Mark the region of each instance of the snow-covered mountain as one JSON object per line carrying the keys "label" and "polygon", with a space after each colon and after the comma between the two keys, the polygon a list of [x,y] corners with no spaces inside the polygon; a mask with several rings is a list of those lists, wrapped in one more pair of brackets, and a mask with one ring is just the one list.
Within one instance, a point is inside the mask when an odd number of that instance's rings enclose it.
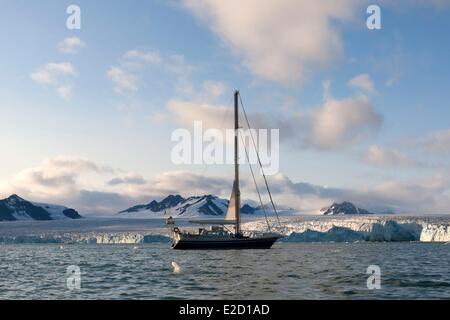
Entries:
{"label": "snow-covered mountain", "polygon": [[[129,213],[131,217],[131,214],[139,214],[143,213],[152,216],[160,216],[167,215],[188,217],[201,216],[220,216],[224,215],[227,209],[229,201],[212,195],[196,196],[185,198],[179,195],[170,195],[158,203],[155,199],[148,204],[144,205],[138,205],[122,211],[119,214]],[[246,205],[245,209],[247,213],[251,213],[255,208]]]}
{"label": "snow-covered mountain", "polygon": [[48,220],[71,219],[78,219],[82,217],[73,209],[58,205],[30,202],[14,194],[7,198],[0,201],[0,221],[32,220]]}
{"label": "snow-covered mountain", "polygon": [[353,203],[345,201],[341,203],[333,203],[330,207],[321,209],[321,212],[325,215],[361,215],[374,214],[366,210],[356,207]]}
{"label": "snow-covered mountain", "polygon": [[[133,217],[161,217],[165,215],[168,216],[194,217],[203,216],[223,216],[227,211],[229,200],[220,198],[213,195],[195,196],[184,198],[179,195],[170,195],[159,202],[154,200],[147,204],[135,206],[119,212],[122,216]],[[264,214],[261,206],[256,207],[249,204],[244,204],[241,208],[241,213],[245,215],[253,215]],[[271,214],[273,210],[271,206],[265,205],[266,213]],[[295,210],[291,209],[281,208],[279,212],[294,212]]]}

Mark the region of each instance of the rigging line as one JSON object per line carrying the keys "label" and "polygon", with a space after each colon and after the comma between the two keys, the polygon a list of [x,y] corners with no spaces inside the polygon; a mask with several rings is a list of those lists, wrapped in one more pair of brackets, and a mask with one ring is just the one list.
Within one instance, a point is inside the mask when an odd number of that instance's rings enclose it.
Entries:
{"label": "rigging line", "polygon": [[247,160],[255,186],[262,209],[263,209],[265,220],[269,231],[271,231],[271,228],[268,220],[267,215],[264,204],[263,204],[259,189],[257,184],[253,170],[251,165],[247,148],[242,137],[242,135],[240,135],[240,138],[245,151],[246,156]]}
{"label": "rigging line", "polygon": [[[262,164],[260,159],[259,152],[256,146],[255,140],[254,140],[252,131],[250,130],[250,134],[253,145],[256,151],[258,162],[260,166],[261,172],[263,176],[268,193],[272,206],[276,215],[277,220],[280,227],[282,227],[278,214],[277,210],[276,210],[270,190],[268,184],[266,176],[264,172]],[[246,112],[244,106],[240,93],[239,92],[239,97],[243,112],[249,129],[252,129],[251,128]]]}

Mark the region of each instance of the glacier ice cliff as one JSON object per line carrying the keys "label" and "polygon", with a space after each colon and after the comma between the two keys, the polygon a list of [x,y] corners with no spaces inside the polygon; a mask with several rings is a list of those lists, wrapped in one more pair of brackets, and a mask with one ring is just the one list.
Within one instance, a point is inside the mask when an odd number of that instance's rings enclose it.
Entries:
{"label": "glacier ice cliff", "polygon": [[[298,217],[282,218],[282,226],[273,225],[272,231],[278,232],[286,236],[282,241],[293,242],[343,242],[366,241],[382,242],[383,241],[411,241],[434,242],[450,242],[450,217],[413,217],[391,216],[369,216],[347,217],[304,217]],[[244,224],[244,228],[257,231],[264,230],[266,226],[264,221],[255,221]]]}
{"label": "glacier ice cliff", "polygon": [[423,242],[449,242],[450,240],[450,226],[447,222],[447,225],[440,225],[432,224],[426,223],[428,224],[425,224],[420,235],[420,239],[419,240]]}
{"label": "glacier ice cliff", "polygon": [[159,234],[145,234],[133,232],[128,232],[126,233],[103,233],[79,234],[75,233],[61,234],[48,234],[34,235],[0,236],[0,244],[19,244],[21,243],[26,244],[36,243],[81,244],[133,244],[144,243],[167,242],[171,241],[168,236]]}

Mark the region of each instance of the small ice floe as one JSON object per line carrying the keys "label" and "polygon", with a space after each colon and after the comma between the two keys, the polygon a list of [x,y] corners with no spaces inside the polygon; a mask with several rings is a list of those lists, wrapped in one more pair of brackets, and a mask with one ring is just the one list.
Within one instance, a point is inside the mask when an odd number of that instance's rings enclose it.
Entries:
{"label": "small ice floe", "polygon": [[171,264],[173,268],[173,272],[176,273],[181,273],[183,271],[180,265],[178,264],[174,261],[172,261]]}
{"label": "small ice floe", "polygon": [[134,250],[138,250],[140,248],[138,246],[134,246],[133,249]]}

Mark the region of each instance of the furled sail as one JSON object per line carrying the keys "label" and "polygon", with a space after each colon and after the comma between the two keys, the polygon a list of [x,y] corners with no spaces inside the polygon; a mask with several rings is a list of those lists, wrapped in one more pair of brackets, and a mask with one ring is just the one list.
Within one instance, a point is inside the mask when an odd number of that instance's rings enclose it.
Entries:
{"label": "furled sail", "polygon": [[236,186],[236,182],[234,182],[233,185],[232,193],[230,199],[227,211],[225,216],[225,220],[232,221],[236,221],[236,215],[237,209],[236,211],[237,205],[237,201],[236,192],[237,194]]}

